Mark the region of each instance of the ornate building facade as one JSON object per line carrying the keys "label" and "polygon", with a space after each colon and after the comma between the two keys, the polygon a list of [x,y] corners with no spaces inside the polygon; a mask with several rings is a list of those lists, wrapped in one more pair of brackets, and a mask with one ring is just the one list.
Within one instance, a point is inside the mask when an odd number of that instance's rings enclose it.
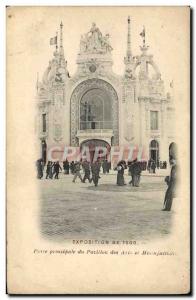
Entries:
{"label": "ornate building facade", "polygon": [[164,86],[160,71],[154,61],[153,56],[148,54],[148,47],[145,40],[145,29],[141,32],[142,41],[141,52],[140,56],[133,56],[131,48],[131,29],[130,19],[128,16],[127,51],[124,60],[125,69],[122,77],[113,72],[112,48],[108,34],[104,36],[94,22],[90,31],[81,37],[79,51],[77,57],[77,72],[70,78],[64,54],[63,41],[63,24],[60,25],[60,41],[46,70],[41,81],[37,83],[37,133],[42,155],[46,161],[47,148],[53,145],[61,145],[82,147],[91,144],[104,146],[110,149],[115,146],[128,144],[142,146],[146,150],[147,159],[151,158],[168,161],[168,150],[170,145],[174,140],[174,108],[173,99],[169,93],[165,93]]}

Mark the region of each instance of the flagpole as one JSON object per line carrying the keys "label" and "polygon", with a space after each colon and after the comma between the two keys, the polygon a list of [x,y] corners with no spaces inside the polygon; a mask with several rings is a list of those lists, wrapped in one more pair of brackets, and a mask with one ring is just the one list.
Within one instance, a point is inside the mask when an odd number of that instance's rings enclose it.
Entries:
{"label": "flagpole", "polygon": [[56,45],[56,50],[58,50],[58,31],[56,31],[57,42]]}
{"label": "flagpole", "polygon": [[37,87],[37,92],[38,94],[38,90],[39,78],[39,72],[37,72],[37,84],[36,89]]}

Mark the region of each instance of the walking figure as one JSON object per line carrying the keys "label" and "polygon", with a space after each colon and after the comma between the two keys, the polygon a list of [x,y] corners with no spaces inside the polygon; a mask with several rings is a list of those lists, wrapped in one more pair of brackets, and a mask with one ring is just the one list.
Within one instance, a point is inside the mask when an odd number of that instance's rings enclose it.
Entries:
{"label": "walking figure", "polygon": [[54,170],[54,176],[55,174],[54,178],[56,179],[60,179],[58,177],[60,169],[61,171],[62,169],[58,161],[56,163],[55,162],[53,166]]}
{"label": "walking figure", "polygon": [[90,176],[91,171],[90,173],[90,163],[86,160],[85,160],[82,165],[84,172],[84,176],[82,182],[83,180],[84,184],[87,178],[90,184],[91,181]]}
{"label": "walking figure", "polygon": [[74,176],[73,180],[74,184],[78,176],[80,179],[82,183],[82,177],[80,172],[81,168],[81,166],[80,162],[75,162],[74,167]]}
{"label": "walking figure", "polygon": [[43,175],[43,170],[44,166],[43,161],[42,159],[38,159],[36,162],[37,172],[37,177],[38,179],[42,179]]}
{"label": "walking figure", "polygon": [[108,167],[108,163],[106,159],[104,159],[102,163],[103,174],[106,174],[107,172]]}
{"label": "walking figure", "polygon": [[64,160],[63,163],[64,174],[69,174],[70,164],[69,166],[69,162],[66,158],[65,162]]}
{"label": "walking figure", "polygon": [[98,184],[99,178],[100,178],[99,174],[100,170],[100,163],[97,161],[93,162],[91,164],[92,177],[92,180],[95,186],[99,185]]}
{"label": "walking figure", "polygon": [[133,187],[134,185],[134,161],[130,161],[132,162],[128,162],[129,174],[131,177],[131,181],[129,183],[131,186],[131,183]]}
{"label": "walking figure", "polygon": [[120,161],[117,165],[116,169],[118,173],[117,174],[117,185],[121,186],[126,185],[124,178],[124,170],[127,168],[126,163],[123,159],[122,161]]}
{"label": "walking figure", "polygon": [[50,179],[50,177],[52,166],[52,162],[50,161],[48,161],[46,168],[46,178],[47,180],[49,176]]}
{"label": "walking figure", "polygon": [[73,160],[70,164],[70,168],[71,174],[74,174],[74,171],[75,165]]}
{"label": "walking figure", "polygon": [[137,161],[137,158],[134,163],[133,170],[133,186],[139,187],[140,182],[140,178],[142,169],[140,164],[141,163]]}

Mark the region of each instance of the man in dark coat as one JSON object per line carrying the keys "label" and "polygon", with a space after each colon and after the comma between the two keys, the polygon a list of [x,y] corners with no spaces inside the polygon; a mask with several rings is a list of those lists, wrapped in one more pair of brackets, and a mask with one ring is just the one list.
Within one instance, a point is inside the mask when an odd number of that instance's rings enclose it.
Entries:
{"label": "man in dark coat", "polygon": [[64,174],[69,174],[69,168],[70,168],[68,160],[66,159],[63,163]]}
{"label": "man in dark coat", "polygon": [[166,211],[170,211],[172,206],[173,198],[174,198],[176,193],[177,177],[177,172],[178,168],[176,164],[176,160],[172,159],[170,162],[171,166],[172,166],[170,175],[169,179],[168,176],[165,181],[167,182],[168,186],[165,196],[164,203],[164,208],[161,210]]}
{"label": "man in dark coat", "polygon": [[47,180],[49,176],[50,179],[50,174],[52,166],[52,162],[50,161],[48,161],[46,169],[46,178]]}
{"label": "man in dark coat", "polygon": [[54,167],[54,176],[55,174],[54,178],[56,179],[60,179],[58,177],[60,169],[61,171],[62,169],[58,161],[54,164],[53,169]]}
{"label": "man in dark coat", "polygon": [[100,177],[99,178],[100,167],[100,163],[97,161],[93,162],[91,164],[92,177],[92,180],[95,186],[99,185],[98,184],[98,181]]}
{"label": "man in dark coat", "polygon": [[37,177],[38,179],[42,179],[43,175],[43,170],[44,166],[43,161],[42,159],[38,159],[36,162],[37,172]]}
{"label": "man in dark coat", "polygon": [[156,164],[154,160],[152,160],[151,165],[152,172],[155,174]]}
{"label": "man in dark coat", "polygon": [[135,161],[129,161],[128,163],[129,173],[130,177],[131,175],[131,181],[129,183],[131,186],[131,183],[133,187],[134,185],[134,167]]}
{"label": "man in dark coat", "polygon": [[76,180],[78,176],[79,177],[82,183],[82,177],[80,172],[81,168],[81,166],[80,162],[76,161],[74,165],[74,175],[73,182],[75,183]]}
{"label": "man in dark coat", "polygon": [[133,178],[134,183],[133,185],[137,187],[139,187],[140,182],[140,178],[142,169],[140,164],[141,163],[136,160],[134,164],[134,168],[133,166],[134,170],[133,169],[134,176],[133,174],[134,180]]}
{"label": "man in dark coat", "polygon": [[87,178],[89,182],[91,182],[90,175],[90,163],[86,160],[85,160],[82,165],[84,172],[84,176],[82,182],[83,180],[84,184]]}
{"label": "man in dark coat", "polygon": [[107,165],[107,172],[108,174],[111,168],[111,162],[107,162],[109,161],[106,159]]}
{"label": "man in dark coat", "polygon": [[74,171],[75,165],[73,160],[70,164],[70,168],[71,174],[74,174]]}
{"label": "man in dark coat", "polygon": [[108,173],[107,172],[107,161],[105,158],[102,163],[103,173],[104,174]]}

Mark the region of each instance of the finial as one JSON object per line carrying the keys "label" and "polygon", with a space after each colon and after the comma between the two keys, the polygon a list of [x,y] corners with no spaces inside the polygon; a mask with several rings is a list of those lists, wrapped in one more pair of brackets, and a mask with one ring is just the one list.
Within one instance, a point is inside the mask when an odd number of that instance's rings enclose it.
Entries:
{"label": "finial", "polygon": [[141,49],[143,53],[147,53],[146,52],[149,47],[149,46],[146,45],[146,33],[145,28],[143,25],[143,29],[141,33],[140,34],[141,38],[142,36],[142,41],[143,43],[141,47],[140,45],[140,49]]}
{"label": "finial", "polygon": [[65,64],[64,52],[63,45],[63,24],[61,20],[60,27],[60,42],[59,57],[59,66],[64,67],[66,67]]}
{"label": "finial", "polygon": [[140,34],[141,38],[142,36],[143,42],[143,47],[145,47],[145,33],[146,35],[145,31],[145,27],[143,25],[143,30]]}
{"label": "finial", "polygon": [[60,48],[64,47],[63,46],[63,34],[62,30],[63,28],[63,24],[61,20],[60,27]]}

